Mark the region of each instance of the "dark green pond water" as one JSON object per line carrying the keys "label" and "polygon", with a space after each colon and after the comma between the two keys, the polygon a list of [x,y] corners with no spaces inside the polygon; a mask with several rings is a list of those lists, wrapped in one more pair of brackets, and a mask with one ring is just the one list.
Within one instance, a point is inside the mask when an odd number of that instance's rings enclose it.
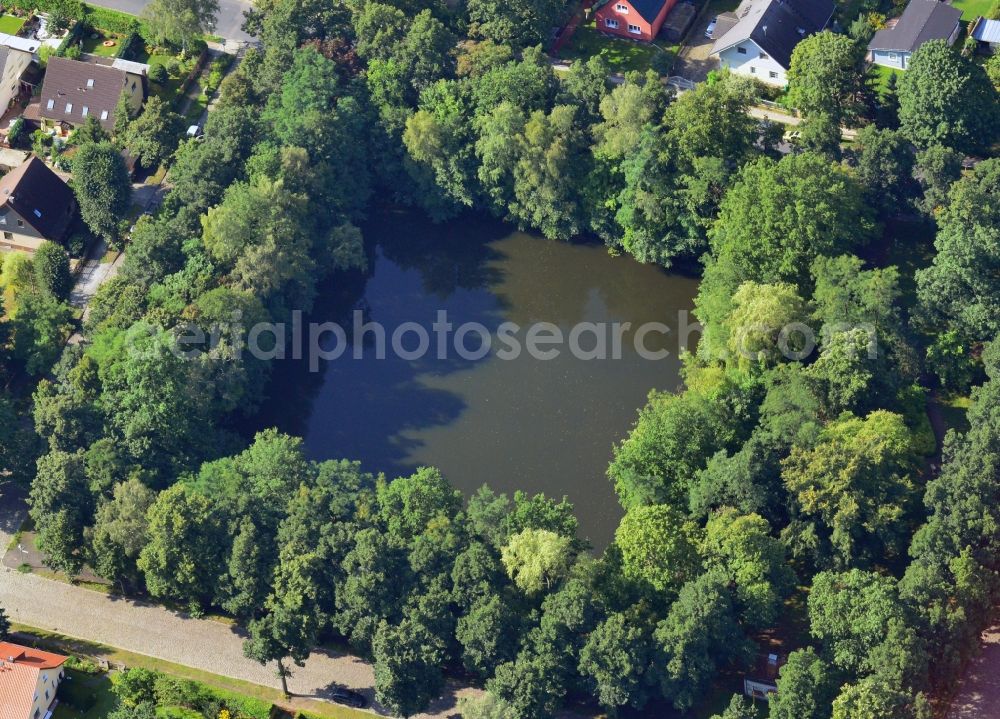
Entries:
{"label": "dark green pond water", "polygon": [[[468,495],[484,483],[509,494],[518,489],[560,497],[565,494],[575,506],[582,534],[602,548],[611,538],[622,513],[605,472],[615,443],[627,433],[650,389],[675,389],[680,385],[676,334],[679,311],[691,310],[697,281],[609,255],[603,246],[553,242],[475,217],[436,225],[414,212],[387,209],[374,216],[363,228],[369,247],[369,271],[323,291],[308,322],[337,321],[350,331],[354,309],[363,311],[365,321],[382,323],[388,336],[386,358],[377,360],[374,336],[370,334],[361,360],[350,350],[309,373],[307,361],[278,361],[262,423],[305,438],[308,452],[313,459],[358,458],[367,470],[400,476],[423,464],[437,466],[452,484]],[[516,336],[524,347],[527,326],[540,322],[553,323],[567,336],[578,323],[631,323],[633,329],[622,332],[620,359],[612,359],[612,329],[605,330],[608,359],[577,359],[565,343],[555,359],[539,360],[523,350],[516,359],[500,359],[496,334],[504,321],[524,327]],[[452,348],[440,359],[432,327],[442,309],[455,328],[466,322],[477,322],[489,329],[495,350],[480,360],[462,359]],[[391,351],[391,332],[408,321],[426,328],[431,340],[427,356],[403,360]],[[649,322],[664,323],[675,331],[672,338],[654,330],[644,337],[648,350],[670,349],[670,357],[653,361],[640,357],[634,346],[634,328]],[[590,351],[597,347],[593,333],[583,332],[576,345]],[[463,345],[474,352],[483,340],[469,332]],[[401,344],[413,351],[419,342],[412,332]]]}

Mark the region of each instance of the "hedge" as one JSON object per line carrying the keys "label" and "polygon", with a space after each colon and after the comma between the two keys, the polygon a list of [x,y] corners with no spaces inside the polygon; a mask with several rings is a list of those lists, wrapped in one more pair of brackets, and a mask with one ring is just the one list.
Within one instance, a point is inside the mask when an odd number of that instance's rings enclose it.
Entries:
{"label": "hedge", "polygon": [[115,57],[127,60],[133,60],[144,47],[144,41],[139,32],[134,31],[129,33],[125,39],[120,44]]}
{"label": "hedge", "polygon": [[84,21],[92,27],[120,34],[128,34],[140,31],[142,24],[138,18],[121,12],[93,6],[85,5],[85,16]]}

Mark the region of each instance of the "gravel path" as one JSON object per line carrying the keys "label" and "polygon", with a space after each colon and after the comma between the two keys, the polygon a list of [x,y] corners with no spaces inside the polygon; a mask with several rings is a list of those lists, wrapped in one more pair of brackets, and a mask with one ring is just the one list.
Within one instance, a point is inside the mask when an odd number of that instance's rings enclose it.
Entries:
{"label": "gravel path", "polygon": [[[118,598],[30,574],[23,574],[5,567],[0,572],[0,602],[13,621],[81,639],[97,642],[228,677],[281,688],[273,667],[265,667],[245,658],[242,653],[242,637],[230,627],[217,621],[190,618],[161,607]],[[353,688],[373,699],[373,668],[358,657],[317,650],[311,654],[304,667],[293,667],[289,687],[294,694],[324,700],[335,682]],[[429,712],[418,716],[428,719],[455,718],[456,692],[448,692]],[[375,704],[373,711],[388,714]]]}
{"label": "gravel path", "polygon": [[947,715],[947,719],[989,719],[1000,716],[1000,625],[995,625],[985,631],[982,637],[981,653],[967,668],[958,692]]}

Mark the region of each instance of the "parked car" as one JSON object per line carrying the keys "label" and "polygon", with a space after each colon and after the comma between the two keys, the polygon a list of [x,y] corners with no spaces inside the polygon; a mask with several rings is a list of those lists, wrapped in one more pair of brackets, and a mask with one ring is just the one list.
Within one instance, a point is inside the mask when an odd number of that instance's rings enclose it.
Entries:
{"label": "parked car", "polygon": [[365,697],[361,694],[345,688],[341,687],[333,690],[330,696],[331,700],[337,703],[356,708],[364,708],[368,705]]}
{"label": "parked car", "polygon": [[718,17],[713,17],[707,27],[705,33],[705,37],[711,39],[713,38],[714,31],[717,25]]}

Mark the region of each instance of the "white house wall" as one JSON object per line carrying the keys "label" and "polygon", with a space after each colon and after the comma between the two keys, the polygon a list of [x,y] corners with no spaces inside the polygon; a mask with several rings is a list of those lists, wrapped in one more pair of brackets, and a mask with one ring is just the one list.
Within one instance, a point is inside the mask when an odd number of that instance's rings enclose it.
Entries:
{"label": "white house wall", "polygon": [[[749,39],[720,53],[720,61],[723,67],[728,67],[734,73],[754,78],[766,84],[781,87],[787,85],[787,72],[777,61],[764,53],[756,43]],[[745,55],[739,52],[740,47],[746,50]]]}
{"label": "white house wall", "polygon": [[0,114],[6,111],[12,99],[17,96],[21,77],[32,60],[32,54],[10,49],[3,69],[3,73],[0,77]]}

